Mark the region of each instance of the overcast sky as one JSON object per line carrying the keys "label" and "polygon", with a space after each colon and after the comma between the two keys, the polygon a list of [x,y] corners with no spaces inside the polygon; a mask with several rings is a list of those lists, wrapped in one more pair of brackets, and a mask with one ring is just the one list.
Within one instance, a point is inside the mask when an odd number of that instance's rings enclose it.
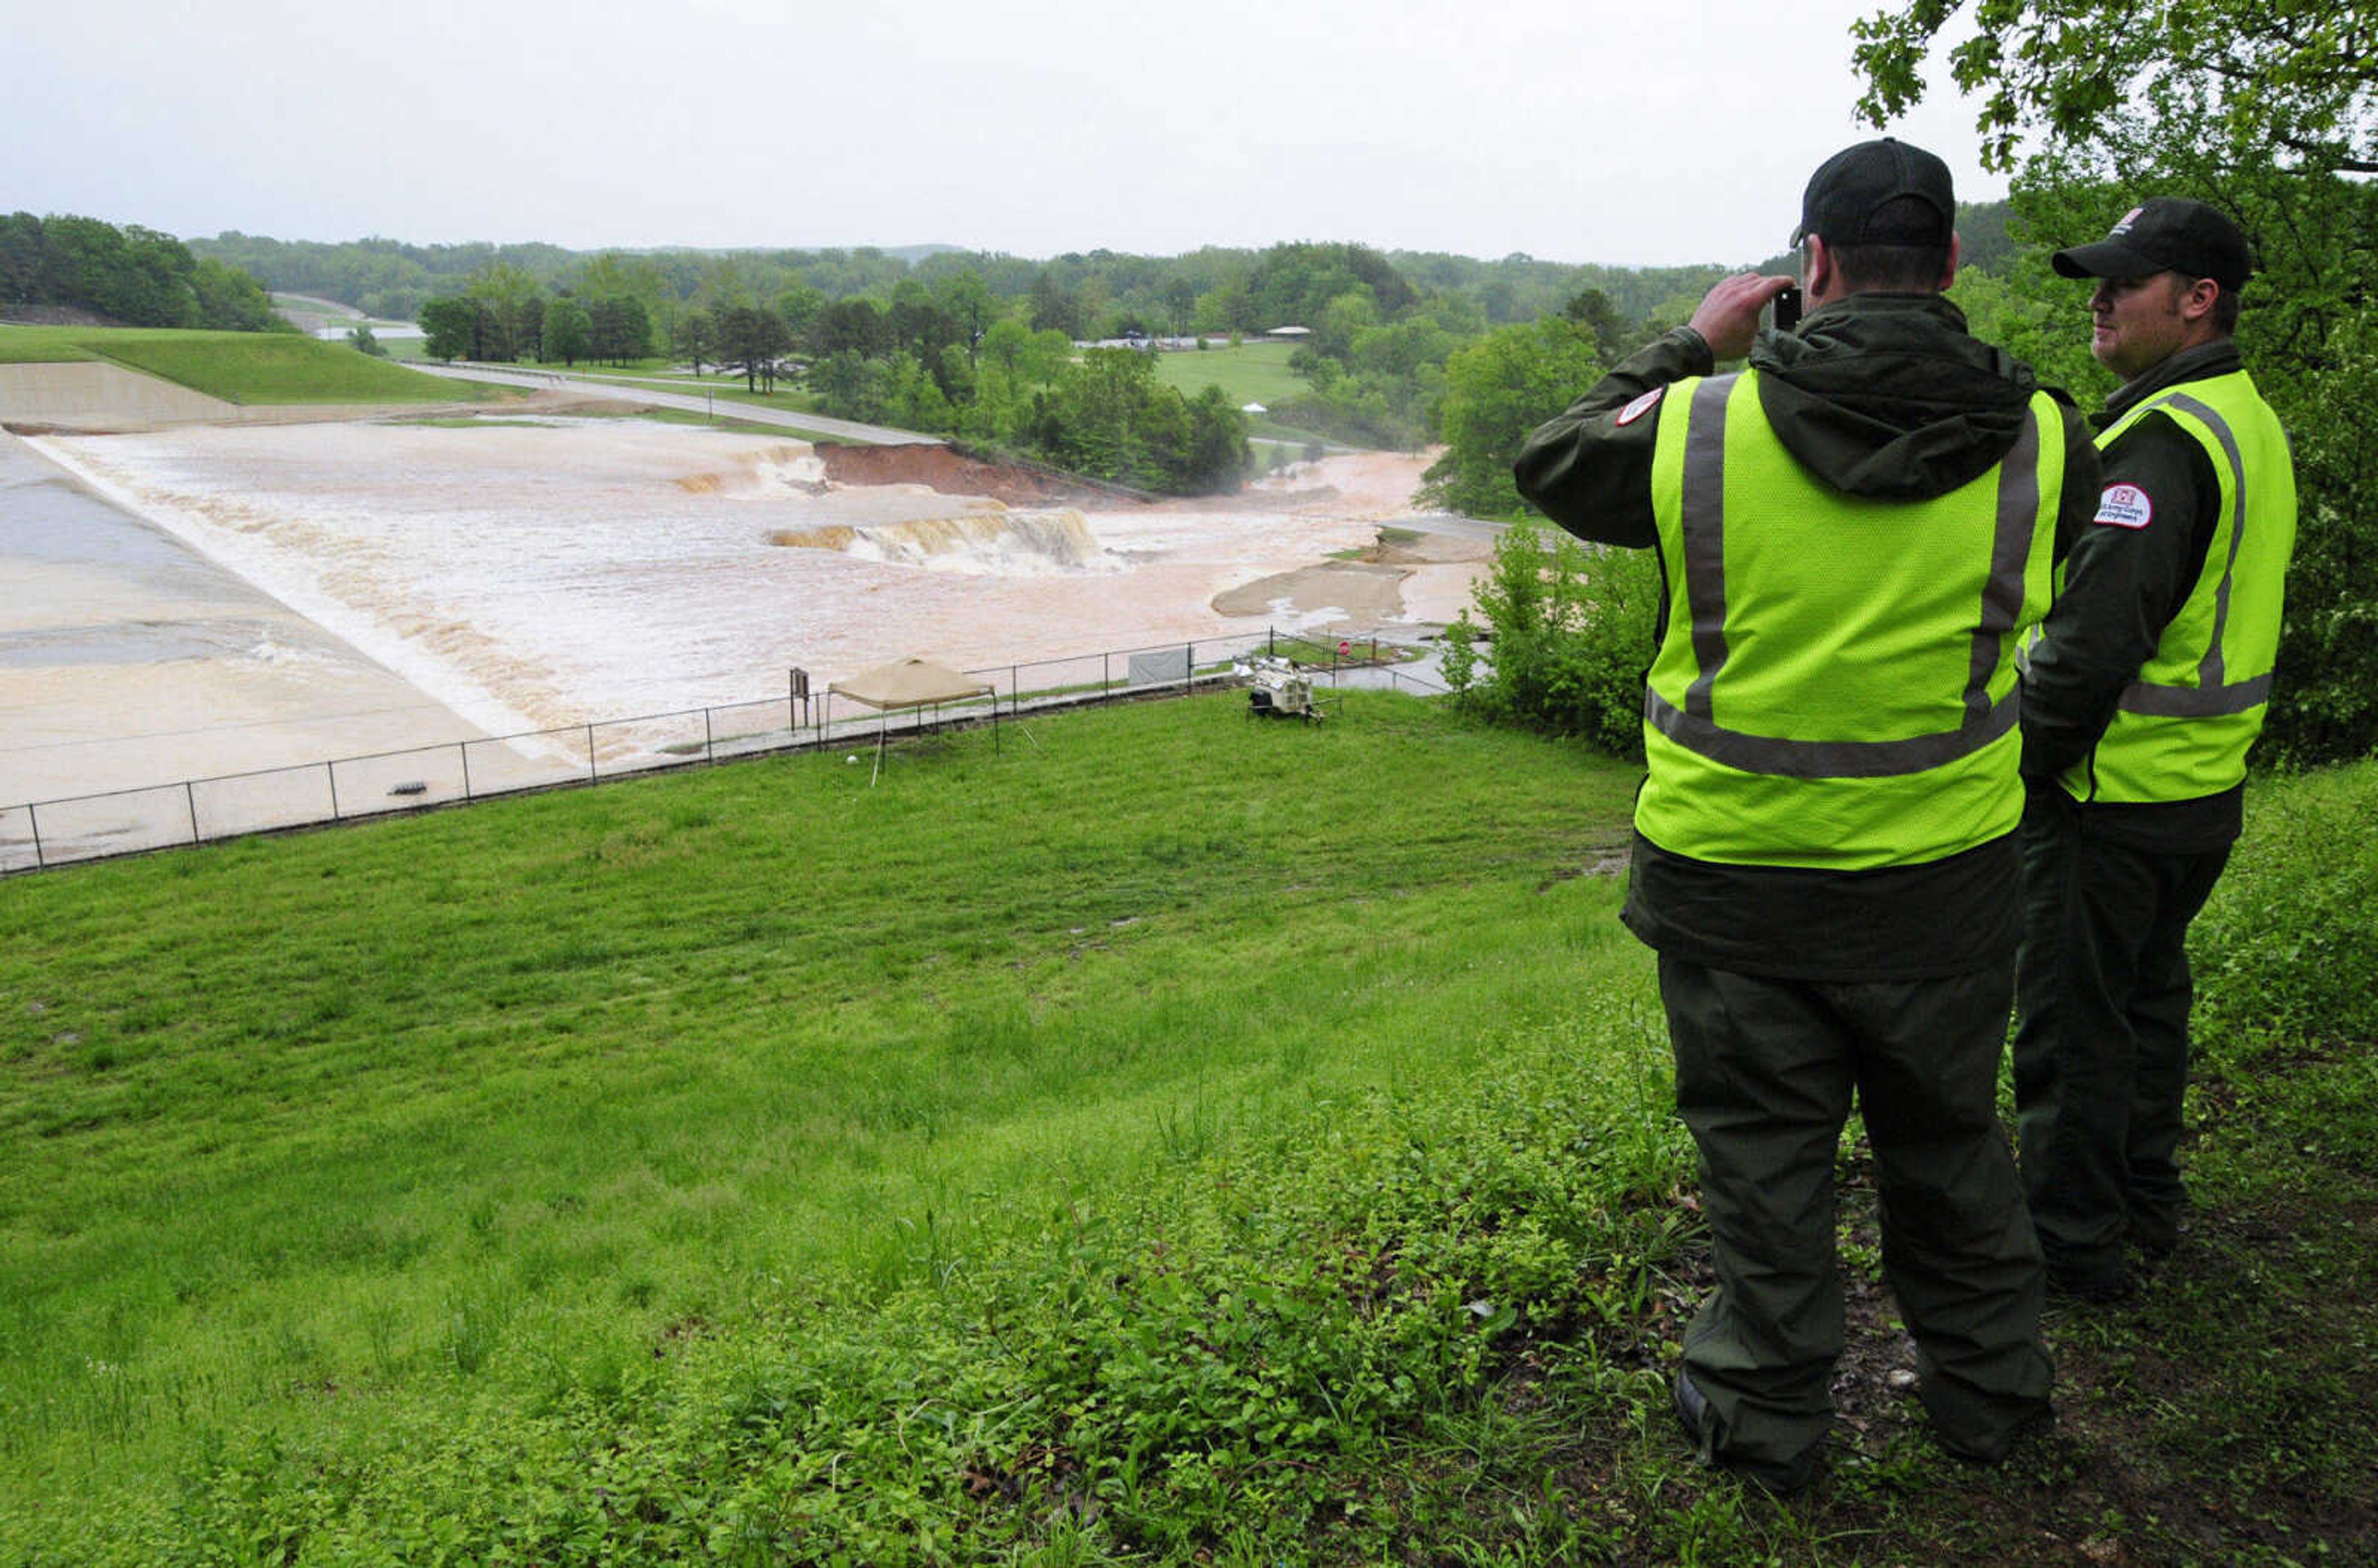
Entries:
{"label": "overcast sky", "polygon": [[[11,102],[0,210],[78,213],[195,236],[233,229],[293,240],[547,241],[574,248],[946,244],[1037,257],[1098,247],[1154,254],[1303,239],[1620,265],[1753,261],[1784,248],[1808,172],[1831,151],[1873,133],[1853,121],[1848,24],[1881,0],[1204,0],[1151,6],[1130,0],[922,0],[894,6],[804,0],[394,0],[384,6],[244,0],[172,6],[156,0],[13,1],[4,45]],[[1893,131],[1946,157],[1966,200],[2004,196],[2005,180],[1978,171],[1973,119],[1937,70],[1935,101]]]}

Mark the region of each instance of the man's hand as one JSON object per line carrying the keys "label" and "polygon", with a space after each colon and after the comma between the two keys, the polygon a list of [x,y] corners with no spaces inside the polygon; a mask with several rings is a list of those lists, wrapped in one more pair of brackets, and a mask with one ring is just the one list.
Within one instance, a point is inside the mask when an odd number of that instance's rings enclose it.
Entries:
{"label": "man's hand", "polygon": [[1693,315],[1688,324],[1707,341],[1714,358],[1720,361],[1738,359],[1747,354],[1755,338],[1760,312],[1779,293],[1796,282],[1790,277],[1742,273],[1723,279],[1711,289]]}

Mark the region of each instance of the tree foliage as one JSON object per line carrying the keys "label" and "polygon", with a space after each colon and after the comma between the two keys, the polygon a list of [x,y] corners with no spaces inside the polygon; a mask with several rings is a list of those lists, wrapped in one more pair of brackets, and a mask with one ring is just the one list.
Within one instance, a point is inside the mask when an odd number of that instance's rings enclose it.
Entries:
{"label": "tree foliage", "polygon": [[590,353],[592,342],[592,318],[584,305],[573,296],[565,295],[552,301],[544,314],[543,346],[546,361],[558,359],[570,367]]}
{"label": "tree foliage", "polygon": [[1511,476],[1511,464],[1528,434],[1568,406],[1604,373],[1592,336],[1561,317],[1544,317],[1533,322],[1497,329],[1456,352],[1447,362],[1438,423],[1446,452],[1425,472],[1422,497],[1431,504],[1474,518],[1518,518],[1527,510]]}
{"label": "tree foliage", "polygon": [[[2106,118],[2143,97],[2172,90],[2197,95],[2215,112],[2223,141],[2275,148],[2310,169],[2378,173],[2378,8],[2364,0],[2314,6],[2300,0],[2196,0],[2108,8],[2099,0],[1975,0],[1975,35],[1945,50],[1954,82],[1964,93],[1980,95],[1984,158],[1995,167],[2012,168],[2025,131],[2038,131],[2050,147],[2087,146],[2096,139]],[[1927,88],[1921,68],[1965,0],[1916,0],[1854,23],[1853,64],[1868,84],[1859,110],[1880,127],[1920,100]]]}
{"label": "tree foliage", "polygon": [[120,228],[97,219],[70,215],[42,218],[18,210],[0,218],[0,305],[53,305],[87,310],[127,325],[236,330],[295,330],[274,312],[263,288],[252,276],[213,259],[198,260],[183,241],[135,224]]}
{"label": "tree foliage", "polygon": [[743,372],[749,390],[774,389],[779,358],[791,347],[791,336],[781,316],[770,306],[748,305],[724,305],[709,314],[715,337],[715,351],[722,365]]}
{"label": "tree foliage", "polygon": [[1243,477],[1248,461],[1244,417],[1216,388],[1190,400],[1158,380],[1150,355],[1127,349],[1096,349],[1061,369],[1050,389],[1035,394],[1023,431],[1032,447],[1063,468],[1155,490],[1186,494],[1226,488]]}
{"label": "tree foliage", "polygon": [[[2018,228],[2035,247],[2010,280],[2015,293],[2052,303],[2037,331],[2054,343],[2025,344],[2022,305],[2008,341],[2082,393],[2109,390],[2110,377],[2078,364],[2086,286],[2053,279],[2037,258],[2048,249],[2094,238],[2146,194],[2181,194],[2212,202],[2239,220],[2257,260],[2236,337],[2248,367],[2290,435],[2296,460],[2301,513],[2265,749],[2303,761],[2362,755],[2378,746],[2378,188],[2360,176],[2378,170],[2378,5],[2363,0],[2318,7],[2288,0],[2208,0],[2125,10],[2117,23],[2081,0],[1982,0],[1977,36],[1946,50],[1956,84],[1984,98],[1979,125],[1991,160],[2011,166],[2026,132],[2039,142],[2014,185]],[[1868,86],[1860,109],[1880,124],[1923,95],[1921,67],[1960,5],[1924,0],[1856,24],[1854,57]]]}
{"label": "tree foliage", "polygon": [[588,306],[590,321],[590,352],[599,360],[620,365],[648,356],[652,351],[653,327],[644,301],[631,293],[612,293],[595,297]]}
{"label": "tree foliage", "polygon": [[447,362],[459,358],[476,357],[479,310],[475,303],[457,294],[430,299],[422,305],[416,319],[425,335],[425,352],[431,357]]}
{"label": "tree foliage", "polygon": [[[1444,666],[1458,698],[1495,720],[1557,734],[1576,734],[1619,757],[1640,758],[1644,676],[1652,651],[1662,579],[1651,553],[1588,545],[1558,533],[1549,551],[1533,525],[1521,521],[1496,541],[1489,570],[1473,591],[1483,628],[1464,610],[1447,635],[1455,650]],[[1483,662],[1473,652],[1481,639],[1489,645]]]}

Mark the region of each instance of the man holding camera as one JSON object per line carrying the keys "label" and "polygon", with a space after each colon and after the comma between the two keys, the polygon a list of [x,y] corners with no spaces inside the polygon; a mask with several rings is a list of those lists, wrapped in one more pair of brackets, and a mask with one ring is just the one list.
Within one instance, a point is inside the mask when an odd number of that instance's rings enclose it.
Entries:
{"label": "man holding camera", "polygon": [[[1514,467],[1520,492],[1581,538],[1657,550],[1667,589],[1645,692],[1646,757],[1625,922],[1657,952],[1682,1116],[1695,1138],[1719,1284],[1687,1332],[1675,1391],[1678,1414],[1704,1456],[1781,1493],[1812,1480],[1832,1416],[1829,1378],[1844,1336],[1832,1187],[1837,1143],[1855,1095],[1873,1149],[1886,1274],[1916,1345],[1920,1396],[1941,1443],[1959,1456],[1992,1463],[2048,1408],[2051,1368],[2040,1344],[2041,1261],[1993,1097],[2010,1003],[2020,900],[2015,648],[2046,607],[2052,553],[2096,508],[2098,466],[2080,418],[2005,354],[1973,339],[1943,293],[1955,276],[1954,197],[1948,168],[1929,153],[1886,138],[1837,153],[1808,183],[1799,233],[1808,316],[1795,332],[1759,333],[1758,316],[1792,281],[1746,274],[1721,281],[1683,327],[1642,349],[1527,441]],[[1714,363],[1748,354],[1747,371],[1713,377]]]}
{"label": "man holding camera", "polygon": [[2243,234],[2225,214],[2194,200],[2156,197],[2132,209],[2103,240],[2057,252],[2051,263],[2065,277],[2092,279],[2093,354],[2125,379],[2097,421],[2106,485],[2101,504],[2062,566],[2060,595],[2026,660],[2023,694],[2026,906],[2014,1055],[2023,1179],[2054,1290],[2088,1299],[2117,1299],[2132,1287],[2125,1243],[2156,1259],[2177,1244],[2185,1195],[2178,1166],[2192,989],[2183,942],[2240,829],[2246,752],[2263,728],[2297,516],[2288,441],[2231,341],[2250,261]]}

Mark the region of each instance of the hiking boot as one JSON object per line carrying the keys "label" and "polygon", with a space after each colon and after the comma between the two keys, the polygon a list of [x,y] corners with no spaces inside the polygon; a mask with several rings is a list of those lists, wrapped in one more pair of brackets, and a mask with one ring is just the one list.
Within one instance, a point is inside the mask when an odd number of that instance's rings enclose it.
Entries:
{"label": "hiking boot", "polygon": [[2056,1418],[2053,1407],[2043,1402],[2037,1408],[2012,1425],[1978,1442],[1954,1434],[1936,1424],[1933,1429],[1936,1441],[1946,1453],[1962,1462],[1980,1466],[1995,1466],[2004,1461],[2019,1443],[2036,1433],[2043,1433],[2054,1428]]}
{"label": "hiking boot", "polygon": [[2129,1217],[2126,1227],[2128,1243],[2151,1265],[2162,1264],[2176,1251],[2181,1240],[2183,1227],[2177,1215],[2133,1212]]}
{"label": "hiking boot", "polygon": [[2126,1270],[2110,1274],[2081,1274],[2051,1267],[2047,1271],[2046,1292],[2050,1299],[2098,1306],[2120,1304],[2136,1296],[2136,1285]]}
{"label": "hiking boot", "polygon": [[1821,1467],[1821,1440],[1783,1463],[1713,1454],[1708,1426],[1709,1411],[1706,1398],[1681,1369],[1673,1382],[1674,1407],[1689,1442],[1705,1463],[1730,1471],[1774,1497],[1788,1498],[1808,1490]]}

